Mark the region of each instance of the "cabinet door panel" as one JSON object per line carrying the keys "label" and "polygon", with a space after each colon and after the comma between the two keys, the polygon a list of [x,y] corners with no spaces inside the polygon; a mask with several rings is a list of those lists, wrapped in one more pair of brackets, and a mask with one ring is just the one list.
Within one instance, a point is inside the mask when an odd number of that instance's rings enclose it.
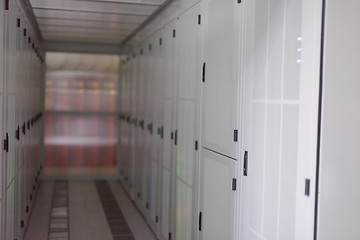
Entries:
{"label": "cabinet door panel", "polygon": [[234,224],[235,220],[235,191],[232,191],[232,181],[235,177],[236,167],[236,161],[227,157],[221,155],[205,149],[202,150],[201,167],[202,172],[201,177],[201,201],[202,223],[202,229],[199,237],[204,240],[211,240],[226,239],[230,240],[234,239],[235,233],[235,228]]}
{"label": "cabinet door panel", "polygon": [[[244,107],[242,111],[244,127],[243,134],[243,148],[242,157],[247,150],[248,171],[246,176],[242,176],[241,223],[240,237],[245,240],[249,239],[296,239],[295,231],[297,222],[296,217],[297,206],[298,198],[302,197],[303,188],[297,190],[298,168],[300,161],[298,157],[299,121],[299,99],[289,100],[287,96],[287,86],[292,85],[297,89],[300,77],[300,55],[299,50],[301,46],[298,40],[301,33],[301,1],[270,0],[267,5],[260,0],[244,3],[244,20],[247,24],[244,30],[245,43],[243,47],[244,71]],[[311,106],[303,104],[305,109]],[[311,136],[306,140],[311,140]]]}
{"label": "cabinet door panel", "polygon": [[203,84],[202,107],[202,132],[203,146],[231,157],[236,158],[237,145],[234,141],[234,130],[238,128],[238,113],[239,85],[238,70],[239,66],[238,61],[239,32],[238,23],[238,13],[240,6],[236,1],[210,0],[205,3],[204,25],[205,29],[204,42],[204,60],[205,64],[204,75],[205,81]]}
{"label": "cabinet door panel", "polygon": [[171,191],[170,187],[171,185],[170,180],[170,173],[167,169],[163,169],[162,174],[162,192],[161,217],[161,238],[163,239],[167,239],[168,234],[170,231],[170,225],[171,227],[170,218],[170,195]]}

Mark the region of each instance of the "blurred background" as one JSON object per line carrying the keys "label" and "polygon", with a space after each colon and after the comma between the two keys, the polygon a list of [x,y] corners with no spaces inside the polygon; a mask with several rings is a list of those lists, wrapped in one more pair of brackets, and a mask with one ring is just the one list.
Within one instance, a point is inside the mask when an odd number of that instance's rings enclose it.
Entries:
{"label": "blurred background", "polygon": [[61,53],[48,52],[46,56],[45,115],[45,170],[46,174],[55,176],[60,175],[93,175],[116,174],[116,152],[117,136],[116,113],[116,102],[118,95],[117,85],[119,62],[119,56],[113,55],[87,54]]}

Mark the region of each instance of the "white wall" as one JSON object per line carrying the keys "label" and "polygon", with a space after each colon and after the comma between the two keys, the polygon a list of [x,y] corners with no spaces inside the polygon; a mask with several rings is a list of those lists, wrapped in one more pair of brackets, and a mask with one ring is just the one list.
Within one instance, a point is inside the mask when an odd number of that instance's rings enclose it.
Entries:
{"label": "white wall", "polygon": [[360,239],[360,231],[359,227],[360,217],[360,190],[359,186],[360,178],[359,172],[360,164],[359,158],[360,150],[359,146],[360,138],[360,110],[358,106],[360,99],[360,73],[358,57],[360,53],[360,31],[358,26],[360,21],[360,2],[351,0],[339,1],[327,0],[326,4],[324,50],[323,85],[323,101],[321,139],[320,170],[319,203],[318,232],[318,239],[322,240],[345,239]]}

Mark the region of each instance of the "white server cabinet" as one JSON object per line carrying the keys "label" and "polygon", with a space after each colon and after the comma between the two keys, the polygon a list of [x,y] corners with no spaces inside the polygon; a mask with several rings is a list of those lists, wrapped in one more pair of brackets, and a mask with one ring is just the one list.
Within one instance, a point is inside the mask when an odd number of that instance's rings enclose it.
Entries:
{"label": "white server cabinet", "polygon": [[203,149],[201,153],[201,164],[200,168],[202,169],[201,175],[200,196],[200,204],[199,223],[198,227],[199,233],[199,239],[204,240],[216,240],[221,239],[234,240],[235,238],[236,201],[236,193],[233,189],[233,181],[236,177],[236,169],[237,161],[209,150]]}
{"label": "white server cabinet", "polygon": [[160,227],[159,226],[160,202],[160,179],[162,152],[163,148],[162,147],[163,139],[162,141],[163,111],[163,86],[164,82],[163,75],[163,60],[162,31],[156,32],[152,38],[151,48],[152,56],[151,60],[153,63],[152,69],[153,73],[153,88],[152,92],[153,96],[153,108],[152,123],[153,121],[152,131],[153,131],[151,140],[152,144],[150,149],[151,161],[151,187],[149,209],[149,215],[150,223],[156,235],[158,235]]}
{"label": "white server cabinet", "polygon": [[125,189],[129,194],[131,190],[130,185],[131,174],[132,168],[131,170],[132,165],[131,160],[132,162],[131,139],[131,108],[130,110],[131,104],[131,78],[132,62],[128,56],[124,65],[124,69],[123,76],[124,74],[122,89],[123,99],[122,106],[125,119],[122,123],[122,132],[121,136],[123,139],[123,149],[121,157],[123,158],[123,162],[124,174],[123,178]]}
{"label": "white server cabinet", "polygon": [[[40,102],[35,100],[40,90],[38,87],[40,79],[39,78],[42,65],[37,55],[35,43],[35,38],[25,17],[18,1],[9,1],[8,9],[1,8],[1,56],[3,61],[1,61],[1,99],[2,103],[1,114],[2,125],[1,129],[8,134],[9,144],[8,152],[4,151],[4,157],[1,168],[2,177],[1,186],[1,239],[21,239],[23,235],[31,207],[31,199],[34,199],[37,172],[39,168],[38,139],[37,127],[33,127],[33,118],[40,109]],[[20,133],[23,126],[25,127],[26,135]]]}
{"label": "white server cabinet", "polygon": [[117,147],[117,158],[118,170],[120,174],[120,179],[122,182],[123,178],[124,170],[124,166],[123,162],[124,160],[122,156],[123,146],[123,140],[122,136],[123,130],[122,131],[124,118],[123,107],[123,88],[124,64],[124,60],[120,58],[119,69],[119,73],[118,94],[118,104],[117,106],[119,114],[118,119],[119,119],[118,130],[118,141],[119,143]]}
{"label": "white server cabinet", "polygon": [[[1,141],[3,144],[3,140],[6,136],[6,132],[4,130],[5,109],[4,106],[5,84],[4,80],[5,78],[5,53],[4,49],[5,41],[5,34],[6,30],[4,20],[5,11],[3,7],[0,7],[0,27],[1,25],[0,32],[0,121],[1,119],[0,127],[0,131]],[[3,173],[4,173],[5,164],[4,163],[5,153],[2,147],[0,158],[1,163],[0,164],[0,174],[1,172],[0,181],[0,238],[4,237],[3,233],[4,226],[5,210],[3,206],[6,201],[5,196],[4,189],[3,185],[6,180]]]}
{"label": "white server cabinet", "polygon": [[136,57],[136,53],[132,53],[132,59],[131,78],[130,83],[131,105],[131,127],[130,137],[131,153],[131,171],[129,179],[130,189],[131,187],[131,193],[130,195],[132,200],[135,200],[136,193],[135,192],[135,183],[137,168],[136,160],[137,144],[136,146],[137,141],[136,137],[138,121],[137,116],[137,99],[138,95],[137,88],[137,78],[138,72],[137,74],[138,66],[138,58]]}
{"label": "white server cabinet", "polygon": [[144,89],[142,99],[144,108],[143,109],[143,117],[144,125],[141,137],[144,139],[142,151],[143,164],[144,168],[142,179],[143,183],[141,208],[146,219],[148,216],[148,206],[149,204],[148,199],[150,190],[151,182],[150,183],[151,171],[149,170],[150,164],[150,160],[147,155],[149,147],[149,130],[150,120],[148,116],[152,114],[148,111],[149,105],[148,103],[150,94],[148,89],[151,88],[151,71],[149,59],[150,59],[150,53],[148,49],[148,43],[149,42],[145,41],[141,50],[142,52],[142,58],[144,59],[143,64],[143,74],[142,78],[143,84]]}
{"label": "white server cabinet", "polygon": [[9,141],[9,148],[7,156],[6,164],[7,168],[6,172],[7,180],[6,186],[9,186],[12,181],[14,177],[15,165],[15,139],[13,135],[15,132],[15,126],[16,118],[15,120],[16,108],[16,96],[17,68],[17,55],[18,51],[17,46],[18,32],[17,23],[18,25],[19,10],[16,1],[11,1],[9,4],[9,9],[6,15],[8,25],[6,37],[6,47],[7,51],[6,60],[7,76],[5,79],[6,83],[6,99],[5,103],[7,107],[6,108],[6,114],[7,120],[5,123],[5,128],[7,132]]}
{"label": "white server cabinet", "polygon": [[359,129],[360,112],[358,107],[360,86],[359,81],[360,74],[357,57],[360,52],[359,44],[360,38],[358,25],[360,18],[358,13],[360,9],[360,2],[348,0],[339,2],[328,0],[325,7],[323,67],[323,82],[322,113],[320,145],[320,157],[318,211],[318,220],[317,239],[321,240],[350,239],[360,239],[359,223],[360,217],[359,203],[360,199],[360,191],[358,186],[360,179],[358,170],[360,166],[359,161],[359,149],[360,133]]}
{"label": "white server cabinet", "polygon": [[25,50],[25,38],[23,32],[23,30],[27,24],[25,18],[20,10],[19,17],[20,21],[17,27],[17,47],[18,51],[17,58],[17,63],[19,67],[17,74],[16,88],[15,99],[16,97],[15,118],[15,125],[16,129],[13,136],[15,139],[15,184],[15,194],[14,199],[18,199],[15,202],[15,214],[14,212],[15,220],[14,218],[15,226],[15,238],[21,239],[23,235],[24,231],[21,226],[21,222],[25,219],[25,207],[23,206],[22,195],[22,180],[23,178],[22,165],[21,144],[17,136],[20,132],[18,127],[18,123],[22,121],[21,111],[21,107],[23,103],[21,93],[21,86],[25,77],[24,73],[26,68],[21,66],[25,66],[24,56]]}
{"label": "white server cabinet", "polygon": [[141,209],[142,204],[142,200],[145,194],[143,190],[144,184],[144,177],[143,179],[145,169],[143,156],[144,142],[143,133],[145,129],[144,114],[144,101],[143,97],[146,89],[144,83],[143,77],[145,73],[144,72],[144,65],[145,61],[143,57],[143,50],[141,44],[137,49],[137,53],[138,63],[137,70],[138,74],[136,80],[137,96],[137,118],[138,124],[136,138],[136,148],[137,150],[135,154],[135,160],[137,168],[136,169],[136,185],[135,183],[136,200],[137,206]]}
{"label": "white server cabinet", "polygon": [[117,105],[116,105],[118,113],[118,125],[117,134],[118,138],[117,153],[116,152],[117,159],[116,164],[117,162],[117,170],[119,171],[120,175],[120,180],[121,180],[123,172],[123,167],[121,155],[122,145],[121,132],[123,131],[121,130],[122,124],[122,115],[123,117],[122,108],[122,90],[121,85],[123,73],[123,65],[122,60],[120,57],[119,68],[119,75],[117,88],[118,92]]}
{"label": "white server cabinet", "polygon": [[145,194],[143,200],[143,205],[146,210],[146,216],[151,226],[152,224],[152,219],[150,219],[150,210],[151,198],[153,171],[152,166],[153,160],[152,156],[153,142],[153,136],[154,124],[153,120],[154,110],[153,92],[155,80],[153,76],[154,76],[154,55],[152,49],[153,42],[152,41],[152,36],[145,41],[144,51],[144,55],[146,64],[146,68],[144,81],[146,82],[145,101],[144,103],[145,107],[145,129],[143,133],[143,136],[145,140],[144,147],[144,156],[145,170],[144,174],[145,182],[145,186],[144,190]]}
{"label": "white server cabinet", "polygon": [[168,239],[170,235],[172,237],[174,232],[175,202],[175,148],[174,141],[176,137],[175,121],[176,115],[176,107],[175,103],[176,95],[176,55],[177,57],[176,48],[176,19],[165,25],[163,33],[164,35],[163,41],[164,47],[164,61],[165,65],[164,74],[164,97],[163,101],[164,107],[164,132],[163,130],[164,142],[163,155],[161,171],[161,209],[160,224],[161,228],[160,235],[160,239]]}
{"label": "white server cabinet", "polygon": [[[302,38],[314,45],[314,32],[303,32],[303,19],[313,15],[304,9],[305,1],[294,1],[270,0],[265,5],[263,1],[243,1],[244,43],[242,51],[243,72],[241,76],[244,80],[244,96],[242,113],[243,119],[242,151],[241,156],[242,168],[239,172],[242,176],[242,183],[239,237],[244,240],[249,239],[312,239],[314,208],[314,166],[310,163],[315,161],[313,149],[316,144],[317,98],[318,80],[303,76],[302,72],[312,72],[308,67],[320,60],[313,57],[319,55],[308,45],[302,45]],[[311,185],[308,193],[306,187],[307,179]],[[313,25],[318,23],[310,21]]]}
{"label": "white server cabinet", "polygon": [[119,96],[120,100],[119,109],[120,113],[119,132],[119,137],[120,141],[119,148],[119,156],[121,180],[127,192],[130,193],[131,190],[129,181],[131,172],[131,165],[132,167],[131,158],[131,138],[130,134],[131,128],[130,123],[131,119],[130,102],[130,92],[129,79],[131,75],[131,63],[129,57],[124,57],[121,62],[121,74],[119,86]]}
{"label": "white server cabinet", "polygon": [[178,38],[177,45],[177,53],[178,64],[177,75],[178,79],[177,90],[177,136],[176,167],[176,234],[175,239],[197,239],[197,219],[198,215],[197,206],[198,177],[199,149],[199,124],[200,116],[199,111],[201,74],[201,56],[202,52],[201,43],[201,26],[200,4],[195,5],[178,16],[176,37]]}
{"label": "white server cabinet", "polygon": [[239,32],[239,10],[241,6],[237,1],[209,0],[202,1],[204,14],[203,19],[204,33],[203,42],[204,46],[203,59],[203,69],[202,120],[202,146],[228,156],[236,159],[238,149],[237,136],[239,129],[238,113],[239,107],[239,80],[238,76],[239,66],[239,47],[240,43]]}

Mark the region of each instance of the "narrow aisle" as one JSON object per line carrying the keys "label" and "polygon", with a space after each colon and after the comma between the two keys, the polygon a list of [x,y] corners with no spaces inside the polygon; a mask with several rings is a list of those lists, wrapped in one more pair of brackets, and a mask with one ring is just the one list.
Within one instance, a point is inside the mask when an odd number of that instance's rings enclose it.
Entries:
{"label": "narrow aisle", "polygon": [[[103,181],[67,181],[68,200],[62,199],[68,203],[68,214],[69,224],[68,228],[69,234],[71,240],[136,240],[154,240],[156,239],[147,225],[127,196],[118,182],[114,181],[109,182]],[[59,182],[55,181],[43,181],[40,187],[33,212],[30,218],[30,222],[26,233],[25,240],[60,239],[69,239],[65,237],[59,238],[51,238],[49,234],[51,213],[52,203],[54,203],[54,186]],[[59,228],[59,232],[65,230]],[[56,229],[50,231],[52,234]],[[101,197],[98,196],[101,192]]]}

